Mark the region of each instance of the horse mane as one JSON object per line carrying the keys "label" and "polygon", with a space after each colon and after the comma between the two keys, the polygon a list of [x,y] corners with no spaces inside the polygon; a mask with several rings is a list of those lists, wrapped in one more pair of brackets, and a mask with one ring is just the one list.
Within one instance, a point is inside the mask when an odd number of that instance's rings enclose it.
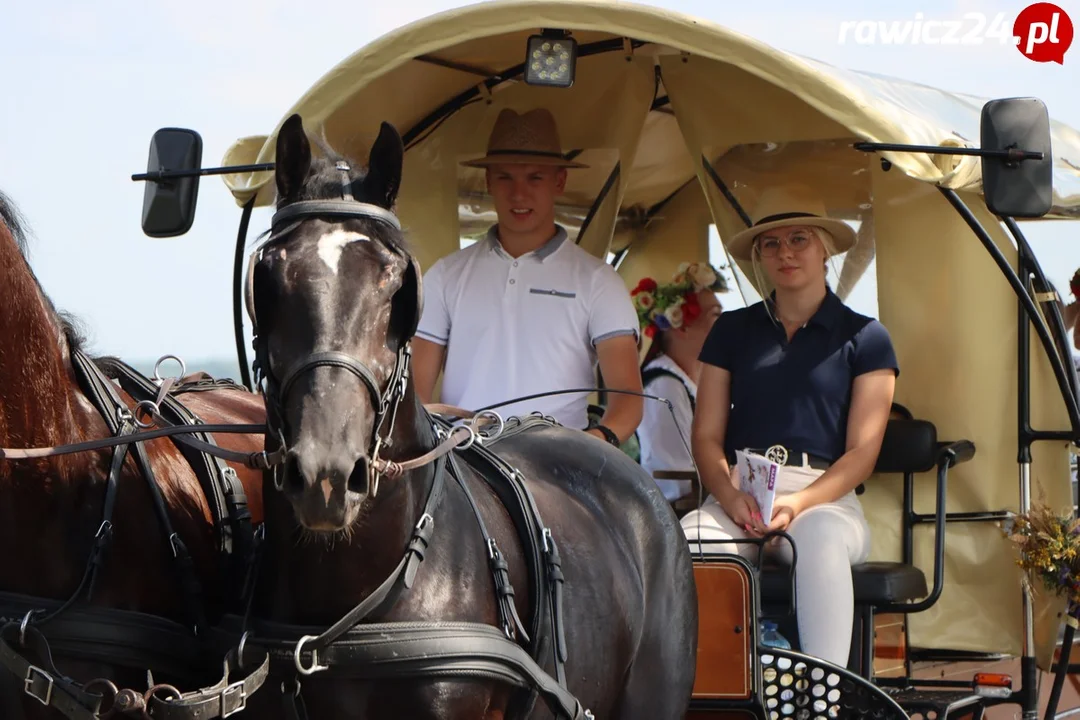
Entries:
{"label": "horse mane", "polygon": [[0,218],[6,227],[19,251],[47,306],[51,311],[71,350],[83,350],[86,344],[86,335],[79,319],[70,313],[58,310],[44,289],[30,266],[27,225],[26,220],[10,198],[0,190]]}
{"label": "horse mane", "polygon": [[[363,196],[362,185],[368,174],[368,168],[363,166],[332,148],[324,139],[308,135],[309,139],[320,152],[312,152],[311,167],[302,188],[301,187],[289,201],[304,201],[334,199],[340,199],[342,186],[341,173],[335,166],[340,161],[346,162],[350,168],[350,189],[354,197],[359,199]],[[392,229],[384,224],[379,223],[381,232],[380,238],[395,249],[406,255],[411,255],[404,233]],[[278,198],[278,208],[282,206],[284,199]]]}

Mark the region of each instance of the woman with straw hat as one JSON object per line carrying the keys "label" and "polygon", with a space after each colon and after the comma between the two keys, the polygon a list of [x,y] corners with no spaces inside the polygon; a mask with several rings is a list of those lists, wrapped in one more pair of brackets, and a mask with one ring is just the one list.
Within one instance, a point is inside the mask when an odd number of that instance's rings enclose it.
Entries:
{"label": "woman with straw hat", "polygon": [[[801,650],[843,667],[847,663],[854,613],[851,565],[867,561],[871,534],[854,490],[873,473],[891,408],[898,365],[889,334],[880,322],[850,310],[826,284],[826,265],[830,256],[849,250],[857,237],[846,223],[826,216],[824,204],[805,187],[780,187],[763,192],[753,226],[733,236],[727,244],[734,258],[750,263],[761,287],[765,278],[775,290],[761,303],[723,313],[713,326],[700,356],[703,363],[692,435],[692,451],[709,500],[681,520],[693,550],[752,553],[755,546],[696,543],[738,537],[759,537],[771,530],[786,530],[797,546],[796,599]],[[770,456],[781,463],[772,517],[762,517],[755,499],[740,489],[734,462],[736,450]],[[782,561],[791,563],[790,547],[782,540],[769,545]]]}

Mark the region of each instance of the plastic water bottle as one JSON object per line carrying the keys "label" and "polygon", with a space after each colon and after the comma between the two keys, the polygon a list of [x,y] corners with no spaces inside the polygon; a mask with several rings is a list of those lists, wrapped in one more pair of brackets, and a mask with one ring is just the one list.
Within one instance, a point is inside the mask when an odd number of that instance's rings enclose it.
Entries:
{"label": "plastic water bottle", "polygon": [[778,631],[777,625],[773,622],[769,621],[762,621],[760,625],[761,636],[760,641],[762,645],[769,647],[791,650],[792,646]]}

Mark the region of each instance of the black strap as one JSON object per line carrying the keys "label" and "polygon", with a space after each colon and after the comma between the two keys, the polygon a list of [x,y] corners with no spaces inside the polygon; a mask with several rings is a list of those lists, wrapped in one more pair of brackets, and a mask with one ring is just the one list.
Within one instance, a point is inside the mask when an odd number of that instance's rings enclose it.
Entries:
{"label": "black strap", "polygon": [[653,366],[642,371],[642,384],[643,388],[647,387],[649,383],[658,378],[666,376],[678,380],[685,390],[687,398],[690,404],[692,412],[696,412],[696,403],[688,385],[678,374],[666,368]]}
{"label": "black strap", "polygon": [[[513,520],[521,537],[523,554],[529,567],[532,615],[532,641],[529,645],[530,654],[537,662],[543,649],[543,638],[549,638],[556,677],[561,686],[565,688],[565,663],[568,657],[562,613],[562,588],[564,581],[559,553],[553,534],[544,524],[539,510],[523,476],[494,452],[490,446],[500,440],[537,427],[550,427],[554,422],[540,415],[531,415],[524,418],[511,418],[505,422],[504,430],[494,441],[487,444],[480,443],[459,452],[497,494]],[[546,620],[548,633],[541,632]],[[485,466],[489,468],[488,473],[480,470]]]}
{"label": "black strap", "polygon": [[[173,435],[172,440],[194,470],[211,510],[219,551],[222,556],[221,574],[231,586],[230,598],[238,598],[242,590],[241,581],[251,552],[254,533],[248,501],[243,485],[235,471],[221,459]],[[159,388],[154,382],[123,362],[114,360],[109,363],[115,368],[120,386],[137,400],[156,400]],[[206,425],[201,419],[174,397],[175,391],[164,396],[158,407],[160,415],[172,425]],[[186,437],[213,447],[218,447],[209,432],[199,432]],[[209,389],[226,387],[211,379]]]}
{"label": "black strap", "polygon": [[236,650],[231,650],[225,657],[222,679],[215,685],[176,697],[168,695],[153,694],[149,699],[149,716],[155,720],[208,720],[214,718],[227,718],[246,709],[247,700],[263,685],[270,671],[270,655],[265,653],[261,663],[243,679],[230,682],[242,665]]}
{"label": "black strap", "polygon": [[396,568],[379,587],[332,626],[304,645],[305,650],[321,653],[328,647],[362,620],[381,613],[393,606],[400,592],[411,587],[420,564],[423,560],[434,529],[434,515],[444,493],[443,473],[446,456],[440,456],[434,465],[433,477],[423,512],[415,527],[403,557]]}
{"label": "black strap", "polygon": [[[569,720],[587,720],[591,716],[574,696],[542,670],[523,648],[507,639],[500,630],[487,624],[459,622],[395,622],[357,625],[319,653],[319,662],[329,667],[327,671],[335,676],[371,680],[387,679],[459,677],[493,679],[525,689],[535,689],[557,717]],[[275,624],[271,634],[260,631],[259,639],[250,641],[270,653],[272,671],[285,672],[294,666],[295,637],[302,635],[308,628]]]}
{"label": "black strap", "polygon": [[[86,692],[73,680],[61,674],[55,667],[49,646],[44,637],[36,628],[28,626],[20,639],[20,627],[18,623],[9,623],[0,630],[0,663],[22,681],[23,692],[44,705],[58,711],[71,720],[99,720],[98,712],[104,697],[100,695]],[[13,648],[24,647],[39,658],[36,663],[31,663]]]}
{"label": "black strap", "polygon": [[515,593],[509,575],[507,562],[499,549],[496,541],[489,533],[464,475],[458,465],[458,460],[452,453],[449,457],[449,471],[463,491],[477,521],[488,557],[495,587],[497,605],[501,626],[508,639],[514,640],[521,636],[527,644],[530,639],[519,617],[514,600]]}

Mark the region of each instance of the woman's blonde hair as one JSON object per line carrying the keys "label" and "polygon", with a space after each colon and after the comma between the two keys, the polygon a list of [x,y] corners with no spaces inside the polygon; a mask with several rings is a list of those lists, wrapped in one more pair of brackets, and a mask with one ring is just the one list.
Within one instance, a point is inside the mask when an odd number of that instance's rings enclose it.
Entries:
{"label": "woman's blonde hair", "polygon": [[[769,295],[770,289],[768,278],[762,269],[759,261],[758,240],[755,236],[751,252],[751,263],[754,276],[759,293],[764,300]],[[832,258],[837,255],[835,239],[831,232],[823,228],[815,226],[809,226],[810,230],[821,243],[824,250],[826,267]],[[775,323],[776,319],[773,315],[768,303],[765,302],[765,309]],[[834,266],[834,271],[839,278],[839,273]]]}

